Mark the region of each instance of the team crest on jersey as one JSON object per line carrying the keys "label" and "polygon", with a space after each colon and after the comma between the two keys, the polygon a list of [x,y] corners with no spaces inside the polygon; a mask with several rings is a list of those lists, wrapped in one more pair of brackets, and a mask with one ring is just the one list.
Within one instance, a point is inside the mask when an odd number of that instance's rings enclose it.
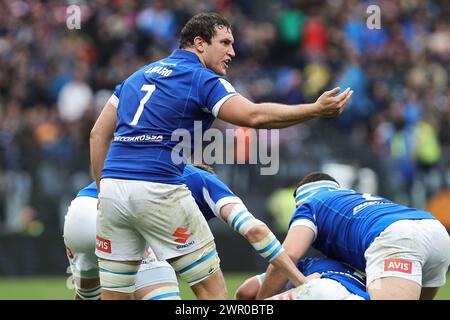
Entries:
{"label": "team crest on jersey", "polygon": [[96,236],[96,249],[103,252],[107,253],[111,253],[111,244],[110,240],[105,239],[98,236]]}
{"label": "team crest on jersey", "polygon": [[384,271],[391,271],[400,272],[408,274],[412,274],[412,262],[407,260],[399,259],[388,259],[384,260]]}

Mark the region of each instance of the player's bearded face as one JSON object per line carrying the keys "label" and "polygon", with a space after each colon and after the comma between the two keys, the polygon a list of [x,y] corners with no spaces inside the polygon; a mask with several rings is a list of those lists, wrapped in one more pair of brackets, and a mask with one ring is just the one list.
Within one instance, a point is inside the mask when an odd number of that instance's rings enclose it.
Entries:
{"label": "player's bearded face", "polygon": [[215,36],[211,40],[211,44],[205,44],[205,59],[206,67],[212,70],[216,73],[220,75],[226,75],[228,67],[235,55],[233,47],[234,39],[230,29],[223,27],[217,27]]}

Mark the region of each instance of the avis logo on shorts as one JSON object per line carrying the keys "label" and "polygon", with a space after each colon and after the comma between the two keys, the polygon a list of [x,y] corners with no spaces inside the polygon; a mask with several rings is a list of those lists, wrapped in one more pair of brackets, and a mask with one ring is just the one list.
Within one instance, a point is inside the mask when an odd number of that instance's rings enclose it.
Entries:
{"label": "avis logo on shorts", "polygon": [[103,252],[107,253],[111,253],[111,243],[109,240],[96,236],[96,249]]}
{"label": "avis logo on shorts", "polygon": [[393,271],[405,273],[410,274],[412,273],[412,262],[407,260],[399,259],[388,259],[384,260],[384,271]]}

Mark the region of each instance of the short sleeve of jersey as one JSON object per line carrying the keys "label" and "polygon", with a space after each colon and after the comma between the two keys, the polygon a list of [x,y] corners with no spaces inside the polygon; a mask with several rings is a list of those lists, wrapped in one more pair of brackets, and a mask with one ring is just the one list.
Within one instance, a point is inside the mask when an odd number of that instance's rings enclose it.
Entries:
{"label": "short sleeve of jersey", "polygon": [[120,84],[116,85],[113,95],[109,98],[108,102],[110,102],[115,108],[119,108],[118,107],[120,96],[120,94],[123,82]]}
{"label": "short sleeve of jersey", "polygon": [[314,232],[315,236],[316,239],[317,235],[317,224],[315,216],[313,211],[308,203],[304,203],[296,209],[289,223],[289,228],[291,228],[295,226],[300,226],[298,225],[309,227]]}
{"label": "short sleeve of jersey", "polygon": [[205,184],[203,188],[203,197],[207,204],[217,217],[220,217],[220,209],[227,204],[236,203],[242,204],[242,200],[238,197],[220,180],[214,175],[208,174],[205,178]]}
{"label": "short sleeve of jersey", "polygon": [[199,78],[199,88],[198,86],[199,94],[200,104],[206,109],[214,115],[216,118],[218,114],[221,107],[226,100],[232,96],[238,94],[233,86],[225,79],[206,71],[202,71]]}

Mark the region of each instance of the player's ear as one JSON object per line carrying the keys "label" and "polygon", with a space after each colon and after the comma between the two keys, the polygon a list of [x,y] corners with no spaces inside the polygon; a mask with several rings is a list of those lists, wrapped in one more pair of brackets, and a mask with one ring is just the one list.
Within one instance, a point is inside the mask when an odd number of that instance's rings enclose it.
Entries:
{"label": "player's ear", "polygon": [[205,49],[204,46],[205,42],[200,36],[196,36],[194,39],[193,43],[195,48],[201,53],[203,53]]}

